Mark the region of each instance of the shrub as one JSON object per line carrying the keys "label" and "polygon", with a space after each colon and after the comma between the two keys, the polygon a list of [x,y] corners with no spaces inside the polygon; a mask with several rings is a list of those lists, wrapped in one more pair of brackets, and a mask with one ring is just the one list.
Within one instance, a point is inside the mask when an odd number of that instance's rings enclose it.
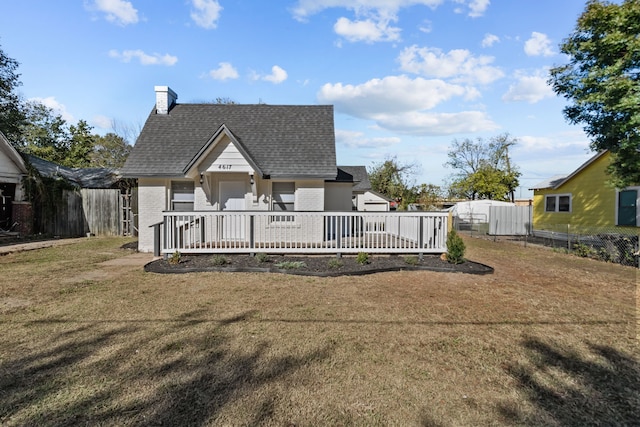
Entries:
{"label": "shrub", "polygon": [[593,256],[594,252],[593,248],[585,244],[581,243],[577,243],[573,245],[573,251],[575,255],[582,257],[588,257]]}
{"label": "shrub", "polygon": [[464,242],[455,230],[451,230],[447,237],[447,260],[449,263],[458,264],[465,262],[464,255],[466,248]]}
{"label": "shrub", "polygon": [[168,257],[168,262],[173,265],[176,265],[180,263],[181,259],[181,253],[177,251],[176,251]]}
{"label": "shrub", "polygon": [[357,253],[356,262],[362,265],[368,264],[370,263],[369,254],[364,252],[359,252],[358,255]]}
{"label": "shrub", "polygon": [[229,260],[223,255],[219,255],[219,254],[213,256],[211,261],[214,266],[221,266],[225,265],[229,263]]}
{"label": "shrub", "polygon": [[302,261],[285,261],[275,264],[276,269],[277,268],[282,269],[297,269],[306,267],[306,264]]}
{"label": "shrub", "polygon": [[414,266],[415,265],[419,264],[419,259],[417,256],[411,255],[409,255],[404,257],[404,261],[406,264]]}
{"label": "shrub", "polygon": [[265,253],[257,253],[255,256],[256,260],[260,263],[264,263],[269,262],[269,255]]}
{"label": "shrub", "polygon": [[339,259],[335,258],[328,260],[328,267],[331,269],[337,269],[343,266],[343,262]]}

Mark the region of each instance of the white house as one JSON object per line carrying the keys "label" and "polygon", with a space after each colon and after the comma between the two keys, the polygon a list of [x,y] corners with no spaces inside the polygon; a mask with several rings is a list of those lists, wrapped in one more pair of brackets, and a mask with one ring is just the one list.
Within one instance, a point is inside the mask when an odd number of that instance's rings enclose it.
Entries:
{"label": "white house", "polygon": [[353,181],[352,194],[352,210],[363,211],[384,212],[389,211],[393,200],[379,193],[375,192],[372,188],[367,171],[365,166],[338,166],[339,177],[344,174]]}
{"label": "white house", "polygon": [[[333,106],[310,106],[215,104],[178,104],[177,94],[167,86],[155,86],[156,106],[151,112],[131,153],[121,172],[123,177],[138,179],[139,239],[139,251],[153,251],[154,238],[152,225],[163,221],[163,211],[306,211],[351,211],[354,180],[343,173],[339,177],[336,163]],[[278,221],[286,223],[287,216],[281,216]],[[319,236],[308,235],[311,240]]]}
{"label": "white house", "polygon": [[25,208],[30,215],[31,210],[30,204],[24,202],[24,193],[22,183],[23,178],[27,176],[27,171],[25,163],[23,159],[17,151],[12,146],[2,132],[0,132],[0,231],[15,231],[15,224],[21,222],[19,220]]}

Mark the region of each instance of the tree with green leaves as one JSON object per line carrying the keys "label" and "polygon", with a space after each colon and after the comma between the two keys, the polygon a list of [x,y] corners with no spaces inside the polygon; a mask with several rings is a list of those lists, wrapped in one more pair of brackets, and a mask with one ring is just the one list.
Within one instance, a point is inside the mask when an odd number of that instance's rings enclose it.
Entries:
{"label": "tree with green leaves", "polygon": [[425,210],[434,210],[442,208],[442,202],[444,198],[444,194],[442,189],[439,185],[423,183],[413,188],[415,189],[413,190],[416,194],[416,202]]}
{"label": "tree with green leaves", "polygon": [[22,101],[17,91],[17,89],[21,84],[17,71],[19,64],[16,60],[8,57],[0,47],[0,129],[10,141],[13,141],[19,136],[25,117],[22,107]]}
{"label": "tree with green leaves", "polygon": [[119,168],[123,166],[132,148],[127,142],[125,138],[113,132],[110,132],[103,136],[97,136],[95,139],[95,144],[91,156],[91,165],[94,167],[108,167]]}
{"label": "tree with green leaves", "polygon": [[66,148],[67,152],[63,165],[73,167],[87,167],[92,166],[91,162],[97,136],[92,133],[92,128],[85,120],[80,120],[77,125],[73,125],[69,126],[70,139]]}
{"label": "tree with green leaves", "polygon": [[406,209],[407,205],[415,202],[417,196],[410,181],[417,172],[419,168],[418,163],[399,163],[396,157],[388,158],[384,161],[373,165],[368,169],[369,179],[373,190],[399,202],[401,209]]}
{"label": "tree with green leaves", "polygon": [[[0,129],[16,148],[25,153],[68,167],[122,167],[131,149],[130,143],[134,142],[140,132],[140,127],[127,126],[113,121],[113,132],[102,137],[92,133],[93,128],[85,121],[81,120],[75,125],[69,125],[62,116],[42,103],[35,101],[24,101],[16,91],[21,84],[17,70],[19,63],[10,58],[0,48]],[[234,103],[229,99],[217,98],[216,102]]]}
{"label": "tree with green leaves", "polygon": [[454,140],[448,152],[448,160],[444,165],[456,170],[453,180],[449,186],[449,195],[454,198],[477,199],[509,200],[513,201],[515,197],[515,190],[518,186],[520,173],[516,166],[512,164],[509,154],[509,148],[517,143],[516,139],[507,133],[492,137],[488,142],[479,137],[476,141],[468,139],[460,140]]}
{"label": "tree with green leaves", "polygon": [[549,82],[556,93],[565,97],[572,103],[563,109],[565,117],[571,124],[582,124],[586,133],[591,139],[591,148],[596,151],[609,150],[612,155],[609,170],[612,183],[619,188],[640,182],[640,2],[636,0],[626,0],[621,3],[597,0],[589,0],[572,33],[561,45],[561,52],[568,56],[569,63],[551,69]]}
{"label": "tree with green leaves", "polygon": [[75,125],[68,125],[62,116],[43,104],[33,101],[25,103],[26,121],[22,126],[20,135],[16,142],[20,150],[28,154],[68,167],[91,167],[91,156],[95,145],[96,135],[92,134],[92,128],[86,121],[81,120]]}
{"label": "tree with green leaves", "polygon": [[29,101],[24,104],[26,117],[26,121],[22,124],[19,137],[15,141],[21,151],[61,165],[65,163],[65,160],[68,153],[67,145],[70,138],[69,131],[67,124],[60,114],[56,114],[52,109],[39,102]]}

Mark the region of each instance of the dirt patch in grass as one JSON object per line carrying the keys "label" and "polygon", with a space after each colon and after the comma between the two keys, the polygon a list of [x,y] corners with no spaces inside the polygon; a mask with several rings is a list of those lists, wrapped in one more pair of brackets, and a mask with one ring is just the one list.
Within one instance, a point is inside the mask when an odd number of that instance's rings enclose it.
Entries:
{"label": "dirt patch in grass", "polygon": [[0,424],[4,426],[111,425],[249,425],[456,426],[460,425],[529,426],[635,425],[640,411],[637,305],[637,270],[540,249],[465,237],[468,258],[496,268],[493,274],[479,275],[426,271],[399,271],[356,276],[322,277],[256,273],[208,272],[165,275],[145,273],[141,266],[120,266],[124,273],[105,279],[87,274],[81,284],[68,281],[80,273],[107,268],[103,264],[127,255],[121,239],[87,239],[74,245],[0,256],[0,297],[14,302],[10,310],[0,312]]}
{"label": "dirt patch in grass", "polygon": [[212,271],[229,272],[269,272],[328,277],[347,275],[361,275],[395,271],[425,270],[454,273],[485,274],[493,273],[493,268],[483,264],[471,261],[458,264],[452,264],[435,255],[426,255],[420,259],[417,255],[405,256],[369,256],[366,263],[359,263],[356,256],[344,256],[340,258],[333,256],[291,256],[273,255],[269,256],[229,255],[183,255],[173,263],[169,260],[163,259],[153,261],[145,266],[145,271],[157,273],[179,273]]}

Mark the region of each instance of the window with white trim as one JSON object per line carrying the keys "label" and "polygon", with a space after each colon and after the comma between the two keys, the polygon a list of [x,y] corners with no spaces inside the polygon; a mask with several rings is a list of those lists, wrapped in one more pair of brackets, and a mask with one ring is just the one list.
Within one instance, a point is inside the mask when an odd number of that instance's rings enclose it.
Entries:
{"label": "window with white trim", "polygon": [[617,213],[616,224],[622,226],[638,226],[638,188],[630,188],[628,189],[622,190],[617,193]]}
{"label": "window with white trim", "polygon": [[189,212],[194,210],[194,181],[171,181],[171,210],[181,212]]}
{"label": "window with white trim", "polygon": [[549,195],[545,196],[545,212],[572,212],[572,199],[571,194],[557,194],[555,195]]}
{"label": "window with white trim", "polygon": [[[272,182],[272,211],[295,211],[295,182]],[[272,220],[275,221],[294,221],[294,216],[274,216]]]}

